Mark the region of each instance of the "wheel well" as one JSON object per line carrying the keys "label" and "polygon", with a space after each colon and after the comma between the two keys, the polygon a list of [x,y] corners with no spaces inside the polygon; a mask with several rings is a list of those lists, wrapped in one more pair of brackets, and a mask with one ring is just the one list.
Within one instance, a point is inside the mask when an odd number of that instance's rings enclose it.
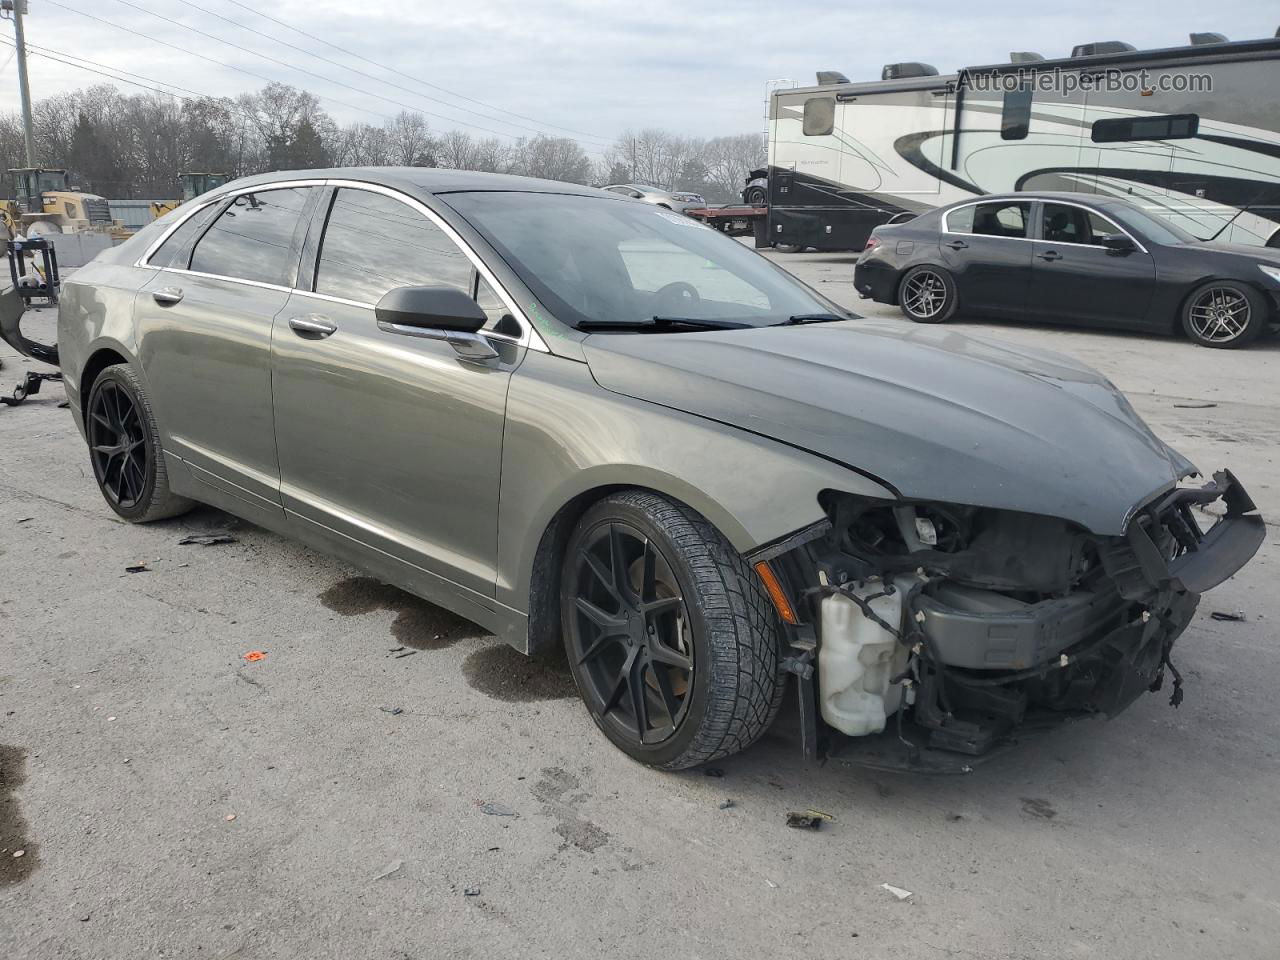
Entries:
{"label": "wheel well", "polygon": [[82,418],[87,416],[87,405],[91,388],[101,371],[110,366],[119,364],[128,363],[127,359],[115,351],[104,347],[90,356],[83,369],[79,384],[79,393]]}
{"label": "wheel well", "polygon": [[560,601],[561,571],[564,553],[571,533],[579,520],[592,505],[620,490],[644,490],[660,496],[668,496],[660,491],[634,485],[617,484],[596,487],[576,495],[560,508],[545,528],[536,552],[529,587],[528,620],[528,653],[533,656],[552,653],[558,649],[562,636]]}

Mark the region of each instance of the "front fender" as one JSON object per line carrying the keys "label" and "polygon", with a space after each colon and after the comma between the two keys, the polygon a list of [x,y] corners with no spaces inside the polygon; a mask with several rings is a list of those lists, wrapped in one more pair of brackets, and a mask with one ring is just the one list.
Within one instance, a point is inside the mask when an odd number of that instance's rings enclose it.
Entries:
{"label": "front fender", "polygon": [[871,497],[894,498],[891,490],[839,464],[737,428],[604,390],[595,383],[586,365],[531,351],[512,379],[508,400],[499,518],[497,600],[522,612],[528,611],[529,588],[542,536],[563,507],[586,494],[618,487],[644,487],[685,503],[712,522],[739,552],[748,553],[825,518],[817,497],[823,489],[836,489]]}

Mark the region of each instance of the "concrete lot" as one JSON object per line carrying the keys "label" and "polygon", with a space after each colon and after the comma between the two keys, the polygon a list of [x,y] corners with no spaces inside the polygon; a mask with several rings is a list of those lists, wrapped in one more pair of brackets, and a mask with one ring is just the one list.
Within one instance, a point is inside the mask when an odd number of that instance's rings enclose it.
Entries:
{"label": "concrete lot", "polygon": [[[1280,796],[1276,536],[1242,575],[1209,595],[1174,654],[1187,682],[1185,703],[1175,712],[1165,695],[1148,696],[1116,721],[1078,723],[959,779],[915,778],[799,761],[790,717],[748,754],[717,764],[723,775],[656,773],[630,762],[595,732],[563,669],[530,664],[465,623],[313,552],[208,509],[145,528],[118,523],[99,495],[57,385],[21,407],[0,410],[0,958],[249,958],[610,957],[1179,958],[1275,956],[1280,937]],[[1280,339],[1240,352],[1213,352],[1171,339],[959,321],[955,328],[1072,352],[1106,371],[1161,434],[1206,469],[1231,466],[1268,516],[1280,516],[1275,460],[1280,448]],[[851,256],[787,255],[778,260],[840,301],[853,302]],[[812,807],[835,817],[817,834],[785,828],[784,813]],[[178,545],[188,533],[228,530],[237,542],[207,547]],[[0,383],[11,387],[21,366],[6,353]],[[1211,610],[1245,611],[1246,622],[1214,622]],[[914,892],[902,903],[879,886],[886,882]]]}

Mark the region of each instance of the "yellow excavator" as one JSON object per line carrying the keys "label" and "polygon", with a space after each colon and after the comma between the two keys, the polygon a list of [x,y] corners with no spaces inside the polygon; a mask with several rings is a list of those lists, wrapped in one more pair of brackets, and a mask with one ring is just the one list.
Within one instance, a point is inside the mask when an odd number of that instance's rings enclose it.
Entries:
{"label": "yellow excavator", "polygon": [[9,170],[12,199],[0,201],[0,218],[9,240],[17,236],[39,236],[63,233],[100,232],[109,234],[123,229],[120,222],[113,220],[107,200],[99,196],[70,189],[67,171],[60,169],[17,168]]}
{"label": "yellow excavator", "polygon": [[205,172],[186,172],[179,174],[178,179],[181,189],[181,199],[166,201],[153,201],[150,206],[153,219],[161,217],[181,204],[197,197],[230,181],[233,177],[229,174]]}

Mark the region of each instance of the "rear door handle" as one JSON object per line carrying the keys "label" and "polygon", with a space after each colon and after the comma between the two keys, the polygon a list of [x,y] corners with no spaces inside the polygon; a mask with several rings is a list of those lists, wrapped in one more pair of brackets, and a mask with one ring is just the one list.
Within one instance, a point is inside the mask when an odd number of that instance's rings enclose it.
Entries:
{"label": "rear door handle", "polygon": [[1042,259],[1046,261],[1054,261],[1062,259],[1062,255],[1054,251],[1047,251],[1037,255]]}
{"label": "rear door handle", "polygon": [[945,243],[944,245],[954,250],[959,250],[967,248],[968,244],[961,240],[954,240]]}
{"label": "rear door handle", "polygon": [[337,331],[337,325],[325,317],[317,315],[308,315],[300,317],[293,317],[288,320],[289,326],[300,336],[318,339],[328,337]]}
{"label": "rear door handle", "polygon": [[184,294],[182,289],[177,287],[170,286],[159,289],[153,292],[153,300],[158,304],[162,306],[170,306],[178,304],[183,298]]}

